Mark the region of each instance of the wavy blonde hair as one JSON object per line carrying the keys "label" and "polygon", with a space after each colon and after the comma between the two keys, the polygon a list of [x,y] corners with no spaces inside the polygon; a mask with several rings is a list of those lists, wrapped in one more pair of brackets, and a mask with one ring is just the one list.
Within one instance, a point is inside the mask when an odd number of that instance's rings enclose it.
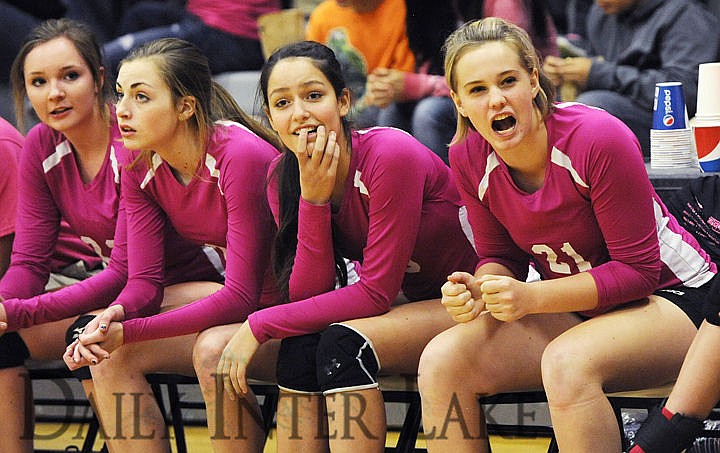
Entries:
{"label": "wavy blonde hair", "polygon": [[[496,17],[489,17],[479,20],[469,21],[461,26],[448,37],[444,45],[445,58],[444,63],[445,74],[448,85],[453,91],[457,92],[457,78],[455,72],[455,68],[458,62],[467,51],[489,42],[502,42],[515,50],[523,67],[531,74],[537,68],[540,88],[533,101],[535,105],[539,110],[543,119],[547,117],[553,110],[552,100],[556,94],[556,89],[542,69],[538,54],[525,30],[511,23]],[[466,137],[469,129],[475,130],[469,119],[458,114],[456,132],[451,144],[463,141]]]}

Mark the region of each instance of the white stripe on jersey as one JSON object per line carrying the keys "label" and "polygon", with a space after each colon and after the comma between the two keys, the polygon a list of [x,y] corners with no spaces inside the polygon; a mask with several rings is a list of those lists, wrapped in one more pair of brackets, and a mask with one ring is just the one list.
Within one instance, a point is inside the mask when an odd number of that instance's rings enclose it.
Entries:
{"label": "white stripe on jersey", "polygon": [[589,108],[596,110],[600,110],[605,111],[602,108],[581,103],[572,101],[568,101],[566,102],[562,102],[555,104],[555,108],[563,109],[577,105],[582,105]]}
{"label": "white stripe on jersey", "polygon": [[62,158],[72,152],[72,148],[67,140],[63,140],[62,142],[58,144],[55,148],[55,152],[43,160],[43,167],[44,173],[48,173],[53,167],[59,164]]}
{"label": "white stripe on jersey", "polygon": [[489,185],[489,176],[493,169],[499,166],[498,157],[494,151],[487,157],[485,172],[482,179],[479,184],[478,189],[478,198],[482,201],[487,190]]}
{"label": "white stripe on jersey", "polygon": [[220,256],[220,252],[224,253],[224,248],[214,246],[207,244],[203,247],[203,251],[210,262],[219,274],[225,279],[226,272],[225,271],[224,258]]}
{"label": "white stripe on jersey", "polygon": [[163,162],[161,157],[156,153],[154,153],[152,159],[152,166],[146,174],[144,179],[141,183],[140,188],[144,189],[146,186],[155,175],[155,171]]}
{"label": "white stripe on jersey", "polygon": [[220,176],[220,172],[217,168],[217,163],[215,158],[209,154],[206,154],[205,165],[210,172],[210,176],[218,179],[218,187],[220,192],[224,197],[224,192],[220,186],[220,182],[219,180]]}
{"label": "white stripe on jersey", "polygon": [[373,126],[362,129],[358,129],[354,130],[358,135],[362,135],[366,134],[371,131],[377,130],[390,129],[399,131],[407,135],[412,136],[410,133],[402,129],[396,127],[388,126]]}
{"label": "white stripe on jersey", "polygon": [[120,175],[118,166],[118,162],[116,156],[115,151],[113,146],[111,146],[110,151],[110,157],[111,167],[113,171],[114,175],[114,182],[117,184],[121,183],[120,182]]}
{"label": "white stripe on jersey", "polygon": [[226,126],[235,126],[245,130],[257,136],[254,132],[244,125],[240,123],[232,121],[226,120],[219,120],[214,123],[216,124]]}
{"label": "white stripe on jersey", "polygon": [[570,159],[567,155],[555,147],[553,147],[551,153],[551,162],[569,171],[575,183],[583,187],[588,188],[588,184],[582,180],[577,172],[574,168]]}
{"label": "white stripe on jersey", "polygon": [[[155,170],[162,164],[162,159],[158,154],[154,154],[152,160],[152,168],[148,170],[144,179],[140,186],[143,190],[146,186],[155,175]],[[206,154],[205,166],[209,169],[211,176],[219,179],[220,173],[216,166],[216,161],[214,157],[209,154]],[[245,126],[237,122],[221,120],[222,121],[216,121],[215,124],[222,125],[227,127],[232,126],[238,127],[255,135],[257,135]],[[224,195],[222,189],[220,189],[221,194]],[[219,187],[219,180],[218,183],[218,188]]]}
{"label": "white stripe on jersey", "polygon": [[216,167],[216,160],[212,155],[208,154],[206,154],[205,165],[208,169],[211,177],[219,178],[220,174],[219,170]]}
{"label": "white stripe on jersey", "polygon": [[[347,286],[354,284],[360,281],[360,276],[355,266],[355,262],[347,259],[343,257],[343,260],[346,266],[347,274]],[[335,290],[341,287],[338,279],[336,278]]]}
{"label": "white stripe on jersey", "polygon": [[672,231],[667,226],[669,221],[669,217],[664,217],[660,205],[653,199],[655,217],[658,233],[661,261],[682,281],[685,286],[692,287],[699,287],[710,280],[715,274],[709,272],[710,266],[703,258],[696,249],[683,240],[682,235]]}
{"label": "white stripe on jersey", "polygon": [[461,229],[475,251],[476,251],[474,240],[474,235],[468,217],[467,210],[466,206],[461,206],[458,212]]}
{"label": "white stripe on jersey", "polygon": [[361,172],[357,170],[356,171],[354,177],[354,187],[355,187],[359,188],[359,192],[362,194],[367,195],[369,198],[369,193],[367,188],[360,178],[361,178]]}

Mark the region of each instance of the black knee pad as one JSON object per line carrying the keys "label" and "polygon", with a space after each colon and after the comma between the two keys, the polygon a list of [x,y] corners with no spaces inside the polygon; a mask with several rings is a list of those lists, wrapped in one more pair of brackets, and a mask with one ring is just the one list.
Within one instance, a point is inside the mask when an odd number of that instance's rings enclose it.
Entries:
{"label": "black knee pad", "polygon": [[316,363],[316,353],[321,333],[284,338],[281,342],[276,370],[278,387],[283,390],[298,393],[320,394],[320,388],[317,380]]}
{"label": "black knee pad", "polygon": [[642,448],[645,453],[675,453],[680,452],[691,446],[698,435],[700,435],[704,429],[704,421],[686,417],[680,414],[675,414],[669,421],[662,412],[661,407],[656,407],[650,411],[647,418],[634,438],[634,444]]}
{"label": "black knee pad", "polygon": [[12,368],[24,365],[25,361],[29,358],[29,351],[24,341],[17,332],[7,332],[7,333],[0,335],[0,369]]}
{"label": "black knee pad", "polygon": [[371,341],[356,330],[341,324],[333,324],[325,330],[318,345],[317,358],[318,362],[317,375],[321,390],[326,394],[344,391],[369,389],[378,387],[377,374],[380,368],[380,364]]}
{"label": "black knee pad", "polygon": [[[84,331],[87,324],[95,318],[95,315],[83,315],[76,319],[71,326],[67,329],[65,339],[67,345],[69,345],[77,339]],[[92,379],[91,373],[89,367],[84,367],[71,371],[71,374],[79,380],[83,380]]]}

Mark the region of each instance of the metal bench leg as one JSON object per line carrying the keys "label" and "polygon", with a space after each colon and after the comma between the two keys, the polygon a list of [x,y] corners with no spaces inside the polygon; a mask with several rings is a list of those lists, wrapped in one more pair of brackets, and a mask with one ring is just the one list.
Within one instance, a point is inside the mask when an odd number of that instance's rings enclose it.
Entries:
{"label": "metal bench leg", "polygon": [[549,445],[548,448],[547,453],[559,453],[559,448],[554,434],[553,434]]}
{"label": "metal bench leg", "polygon": [[89,423],[88,427],[88,431],[84,440],[81,452],[84,453],[93,453],[93,447],[99,431],[99,421],[96,416],[93,416],[93,420]]}
{"label": "metal bench leg", "polygon": [[395,451],[398,453],[414,453],[422,416],[420,397],[418,393],[413,393],[409,405],[408,409],[401,431]]}
{"label": "metal bench leg", "polygon": [[274,424],[274,418],[277,408],[279,397],[277,387],[271,386],[257,386],[256,395],[264,395],[263,403],[261,407],[261,412],[263,419],[263,427],[267,437],[270,433]]}
{"label": "metal bench leg", "polygon": [[177,453],[187,453],[186,439],[184,429],[184,422],[182,413],[180,397],[177,384],[173,382],[169,382],[167,385],[172,424],[176,441]]}

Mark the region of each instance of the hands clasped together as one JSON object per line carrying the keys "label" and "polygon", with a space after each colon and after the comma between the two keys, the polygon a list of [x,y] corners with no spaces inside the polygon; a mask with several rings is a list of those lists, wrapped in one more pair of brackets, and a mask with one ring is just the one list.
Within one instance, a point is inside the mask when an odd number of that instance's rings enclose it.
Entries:
{"label": "hands clasped together", "polygon": [[573,57],[561,58],[553,56],[547,56],[544,61],[543,68],[545,72],[555,86],[559,86],[564,83],[571,83],[575,85],[579,88],[585,87],[589,76],[593,60],[586,57]]}
{"label": "hands clasped together", "polygon": [[530,313],[529,309],[531,300],[530,289],[527,283],[508,276],[487,274],[479,278],[465,272],[455,272],[448,277],[448,281],[441,287],[442,297],[441,302],[454,320],[460,323],[468,322],[484,314],[488,314],[501,321],[513,321],[521,318]]}
{"label": "hands clasped together", "polygon": [[[325,126],[321,125],[313,132],[310,127],[299,129],[297,148],[293,151],[298,161],[300,173],[301,196],[310,203],[321,204],[329,202],[336,186],[340,151],[335,130],[328,133]],[[72,370],[91,365],[96,365],[109,358],[111,353],[123,344],[124,340],[122,321],[125,317],[124,310],[120,305],[110,307],[87,324],[82,334],[67,347],[63,359],[68,367]],[[236,332],[226,346],[217,365],[217,374],[222,377],[225,390],[233,400],[235,395],[244,396],[250,391],[247,382],[247,367],[260,345],[246,322]],[[311,132],[315,134],[314,142],[309,143],[308,136]]]}
{"label": "hands clasped together", "polygon": [[404,82],[404,75],[402,71],[396,69],[378,68],[368,75],[365,94],[365,100],[367,105],[373,105],[382,108],[388,107],[391,103],[403,100]]}
{"label": "hands clasped together", "polygon": [[125,317],[123,306],[116,305],[108,308],[88,323],[84,330],[76,340],[68,346],[63,356],[64,361],[71,371],[89,365],[96,365],[110,357],[110,353],[123,344],[123,331],[122,322]]}

